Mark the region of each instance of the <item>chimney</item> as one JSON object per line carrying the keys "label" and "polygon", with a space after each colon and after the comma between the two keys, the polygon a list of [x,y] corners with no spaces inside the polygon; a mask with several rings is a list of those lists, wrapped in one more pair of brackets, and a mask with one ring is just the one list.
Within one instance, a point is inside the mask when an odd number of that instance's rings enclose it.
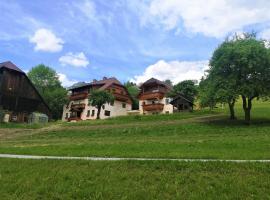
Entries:
{"label": "chimney", "polygon": [[105,76],[104,75],[103,80],[107,80],[107,77]]}

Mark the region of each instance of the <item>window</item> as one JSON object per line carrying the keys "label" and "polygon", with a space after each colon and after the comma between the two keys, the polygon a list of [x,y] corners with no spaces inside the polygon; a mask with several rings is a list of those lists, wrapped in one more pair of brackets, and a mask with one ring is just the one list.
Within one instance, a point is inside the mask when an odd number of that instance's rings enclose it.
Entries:
{"label": "window", "polygon": [[110,111],[106,110],[105,111],[105,116],[110,116]]}
{"label": "window", "polygon": [[112,106],[114,106],[114,101],[109,104]]}
{"label": "window", "polygon": [[69,104],[66,104],[66,109],[70,108],[69,107]]}
{"label": "window", "polygon": [[170,102],[170,99],[168,98],[167,99],[166,97],[165,102],[167,106]]}
{"label": "window", "polygon": [[95,116],[95,110],[92,110],[91,116],[93,116],[91,117]]}
{"label": "window", "polygon": [[65,119],[68,119],[68,113],[66,113]]}
{"label": "window", "polygon": [[91,116],[90,115],[90,110],[88,110],[87,113],[87,117]]}
{"label": "window", "polygon": [[103,109],[106,107],[103,105],[102,108]]}
{"label": "window", "polygon": [[122,108],[126,108],[126,103],[122,103]]}

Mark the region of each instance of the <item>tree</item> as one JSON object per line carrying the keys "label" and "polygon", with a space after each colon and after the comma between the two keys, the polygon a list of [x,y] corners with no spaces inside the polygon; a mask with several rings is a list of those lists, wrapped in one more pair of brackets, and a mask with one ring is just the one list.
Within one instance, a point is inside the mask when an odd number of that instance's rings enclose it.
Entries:
{"label": "tree", "polygon": [[139,89],[137,85],[135,83],[131,82],[128,81],[128,82],[123,85],[127,88],[127,89],[131,97],[132,103],[132,109],[135,110],[139,109],[139,102],[137,98],[137,96],[139,93]]}
{"label": "tree", "polygon": [[114,99],[114,96],[110,93],[104,90],[92,90],[89,99],[89,103],[93,106],[94,106],[98,109],[97,114],[97,118],[95,119],[100,119],[100,114],[102,106],[107,103],[113,103]]}
{"label": "tree", "polygon": [[50,109],[52,113],[52,117],[53,119],[57,119],[61,118],[62,114],[63,107],[67,102],[67,93],[66,89],[62,87],[57,74],[53,69],[49,67],[42,64],[41,64],[34,67],[28,72],[28,76],[43,98],[50,108]]}
{"label": "tree", "polygon": [[171,80],[170,79],[166,79],[164,82],[168,85],[172,87],[173,87],[173,84]]}
{"label": "tree", "polygon": [[218,47],[215,51],[210,61],[210,68],[208,72],[208,79],[212,79],[212,83],[215,93],[215,101],[221,103],[227,103],[229,107],[230,115],[230,119],[236,119],[235,115],[234,106],[237,99],[239,95],[237,88],[237,83],[235,78],[235,74],[231,70],[234,66],[233,60],[235,55],[234,52],[234,43],[233,41],[229,41],[227,40]]}
{"label": "tree", "polygon": [[169,95],[170,97],[174,97],[178,94],[180,93],[184,95],[188,98],[193,101],[198,93],[198,89],[194,82],[195,81],[190,80],[186,80],[181,82],[173,86],[173,90],[171,91]]}
{"label": "tree", "polygon": [[[244,37],[235,37],[231,40],[225,41],[214,53],[210,63],[211,66],[209,76],[218,77],[221,83],[224,87],[226,92],[224,96],[227,96],[227,98],[233,100],[237,95],[241,96],[243,104],[243,108],[245,115],[245,122],[250,125],[252,102],[253,99],[262,97],[269,96],[270,90],[270,61],[269,50],[265,46],[264,41],[256,39],[255,34],[244,34]],[[230,98],[229,95],[232,91],[233,93]]]}
{"label": "tree", "polygon": [[199,103],[200,107],[204,108],[205,107],[209,107],[211,111],[214,108],[217,102],[216,101],[215,92],[215,88],[213,84],[213,80],[212,82],[209,77],[205,79],[203,77],[202,80],[200,82],[198,91]]}

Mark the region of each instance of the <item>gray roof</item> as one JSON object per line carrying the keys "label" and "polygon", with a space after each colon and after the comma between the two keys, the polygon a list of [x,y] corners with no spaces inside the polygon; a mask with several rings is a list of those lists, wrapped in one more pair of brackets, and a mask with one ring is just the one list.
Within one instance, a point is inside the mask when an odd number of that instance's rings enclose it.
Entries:
{"label": "gray roof", "polygon": [[0,68],[5,68],[16,71],[21,73],[25,73],[20,69],[16,66],[16,65],[9,61],[5,61],[7,62],[0,63]]}
{"label": "gray roof", "polygon": [[109,78],[107,78],[106,77],[102,80],[98,80],[98,81],[96,80],[92,82],[88,83],[82,82],[75,83],[75,84],[68,88],[68,90],[78,89],[78,88],[94,86],[95,85],[100,85],[101,87],[100,89],[102,90],[108,88],[110,85],[115,84],[123,86],[122,85],[116,78],[113,77]]}
{"label": "gray roof", "polygon": [[157,79],[153,78],[152,78],[148,80],[143,83],[140,87],[141,88],[143,86],[147,85],[156,84],[163,85],[168,88],[171,89],[171,86],[170,86],[166,83]]}

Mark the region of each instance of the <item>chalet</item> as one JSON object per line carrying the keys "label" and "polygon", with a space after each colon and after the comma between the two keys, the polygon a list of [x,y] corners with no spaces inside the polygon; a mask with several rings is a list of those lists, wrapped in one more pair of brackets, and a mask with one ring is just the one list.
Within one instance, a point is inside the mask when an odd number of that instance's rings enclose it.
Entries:
{"label": "chalet", "polygon": [[171,99],[165,96],[168,94],[168,93],[172,88],[164,82],[161,81],[154,78],[152,78],[144,82],[140,87],[140,92],[138,96],[139,100],[139,106],[140,114],[157,114],[161,113],[166,114],[173,113],[173,106],[174,105],[170,104]]}
{"label": "chalet", "polygon": [[172,89],[172,87],[167,84],[166,83],[161,81],[154,78],[152,78],[144,82],[140,87],[140,92],[138,96],[139,100],[139,106],[140,114],[160,114],[158,113],[169,114],[175,112],[188,111],[192,111],[193,109],[193,104],[191,100],[183,95],[184,94],[179,94],[172,99],[167,96],[168,94]]}
{"label": "chalet", "polygon": [[118,116],[127,115],[127,113],[131,108],[132,104],[130,96],[126,88],[115,78],[108,78],[104,77],[103,80],[94,80],[90,83],[83,83],[77,84],[70,88],[69,87],[70,94],[69,99],[69,103],[64,106],[62,120],[65,121],[70,121],[87,120],[96,119],[97,115],[97,108],[90,105],[88,100],[92,90],[98,89],[99,90],[104,90],[108,91],[112,93],[115,99],[114,103],[110,104],[103,105],[100,115],[101,119]]}
{"label": "chalet", "polygon": [[5,120],[6,122],[10,121],[15,122],[29,122],[29,116],[33,116],[33,112],[43,113],[50,117],[50,110],[48,106],[32,83],[24,72],[21,70],[13,63],[8,61],[6,62],[0,63],[0,111],[5,113]]}

